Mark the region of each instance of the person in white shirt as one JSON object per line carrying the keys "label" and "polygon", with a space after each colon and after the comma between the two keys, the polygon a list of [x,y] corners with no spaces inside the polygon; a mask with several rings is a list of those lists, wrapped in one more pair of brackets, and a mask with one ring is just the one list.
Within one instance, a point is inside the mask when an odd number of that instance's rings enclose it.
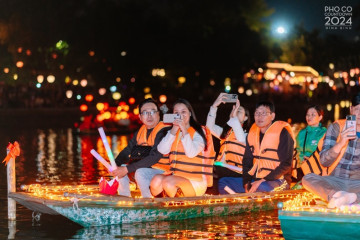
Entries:
{"label": "person in white shirt", "polygon": [[205,133],[202,127],[197,121],[193,109],[188,101],[184,99],[179,99],[174,104],[173,113],[181,115],[181,119],[175,119],[175,120],[171,129],[158,145],[158,151],[163,154],[169,154],[171,166],[170,172],[158,175],[153,178],[150,185],[151,192],[155,197],[164,191],[168,197],[174,197],[180,189],[184,196],[200,196],[204,194],[207,188],[207,182],[204,169],[204,162],[203,153],[208,147]]}

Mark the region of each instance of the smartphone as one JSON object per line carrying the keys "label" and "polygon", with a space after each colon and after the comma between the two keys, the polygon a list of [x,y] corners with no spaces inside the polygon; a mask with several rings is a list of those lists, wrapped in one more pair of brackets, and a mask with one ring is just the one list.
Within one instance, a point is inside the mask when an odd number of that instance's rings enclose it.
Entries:
{"label": "smartphone", "polygon": [[181,119],[181,118],[180,114],[164,114],[163,117],[163,122],[166,123],[173,123],[175,119]]}
{"label": "smartphone", "polygon": [[[346,118],[346,129],[349,128],[353,128],[355,133],[356,131],[356,115],[347,115]],[[349,135],[350,137],[354,137],[356,135]]]}
{"label": "smartphone", "polygon": [[223,95],[225,96],[224,101],[228,103],[236,103],[237,99],[238,99],[238,95],[236,94],[225,94],[227,95]]}

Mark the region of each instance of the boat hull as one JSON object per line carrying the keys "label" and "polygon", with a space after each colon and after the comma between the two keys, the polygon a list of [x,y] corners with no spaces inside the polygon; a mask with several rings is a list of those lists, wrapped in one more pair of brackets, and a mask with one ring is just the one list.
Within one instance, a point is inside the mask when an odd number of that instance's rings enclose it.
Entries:
{"label": "boat hull", "polygon": [[179,220],[198,217],[219,216],[235,214],[252,211],[262,211],[276,209],[278,202],[282,202],[293,198],[303,191],[282,191],[284,192],[266,193],[249,193],[229,195],[194,197],[168,198],[129,198],[117,196],[111,196],[99,195],[95,196],[86,194],[71,194],[67,193],[66,197],[62,196],[58,199],[54,198],[38,197],[25,192],[13,193],[9,193],[9,197],[13,198],[19,203],[34,211],[50,214],[60,214],[73,221],[85,227],[110,225],[115,224],[141,222],[164,220]]}

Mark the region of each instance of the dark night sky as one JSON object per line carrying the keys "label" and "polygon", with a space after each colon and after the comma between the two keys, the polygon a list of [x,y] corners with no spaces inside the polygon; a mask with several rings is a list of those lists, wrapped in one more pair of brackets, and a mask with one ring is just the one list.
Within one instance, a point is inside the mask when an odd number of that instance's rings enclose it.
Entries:
{"label": "dark night sky", "polygon": [[[354,17],[355,7],[359,5],[360,3],[358,0],[346,0],[348,1],[341,0],[321,1],[317,0],[312,1],[308,0],[266,0],[269,7],[274,8],[275,11],[269,19],[272,23],[272,27],[275,28],[279,25],[286,25],[290,32],[293,26],[303,23],[306,30],[310,31],[316,28],[324,35],[329,34],[334,34],[341,35],[350,40],[357,40],[356,36],[360,36],[360,31],[355,29],[359,26],[359,16]],[[341,30],[339,29],[335,30],[331,30],[325,29],[325,6],[352,6],[353,9],[352,14],[352,29]]]}

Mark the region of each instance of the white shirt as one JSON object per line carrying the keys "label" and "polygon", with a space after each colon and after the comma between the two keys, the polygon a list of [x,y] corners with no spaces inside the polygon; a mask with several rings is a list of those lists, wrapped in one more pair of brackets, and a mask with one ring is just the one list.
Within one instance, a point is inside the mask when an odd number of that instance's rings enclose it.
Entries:
{"label": "white shirt", "polygon": [[[192,140],[189,133],[184,136],[183,137],[182,132],[180,132],[180,140],[183,146],[185,153],[186,157],[192,158],[196,156],[201,152],[204,150],[205,146],[204,140],[203,139],[199,133],[195,132]],[[171,151],[171,147],[173,143],[176,139],[176,136],[170,133],[170,129],[166,135],[158,145],[157,147],[158,151],[162,154],[167,154]]]}

